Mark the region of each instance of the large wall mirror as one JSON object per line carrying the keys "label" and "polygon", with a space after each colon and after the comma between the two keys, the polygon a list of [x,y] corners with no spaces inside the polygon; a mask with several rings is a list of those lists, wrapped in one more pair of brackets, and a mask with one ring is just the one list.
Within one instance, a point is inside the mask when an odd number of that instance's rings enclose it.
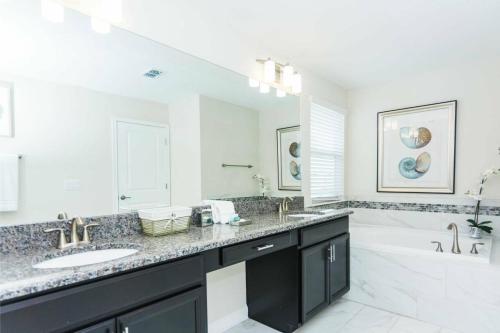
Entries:
{"label": "large wall mirror", "polygon": [[11,89],[12,132],[0,138],[0,155],[19,155],[17,184],[8,185],[18,188],[13,208],[0,212],[0,224],[17,224],[53,220],[59,211],[66,211],[72,215],[103,215],[149,205],[196,205],[203,199],[254,196],[298,195],[301,191],[279,191],[277,129],[299,125],[299,100],[297,96],[276,97],[275,90],[266,95],[249,86],[246,77],[124,30],[113,28],[109,34],[100,34],[91,30],[88,16],[67,9],[64,23],[55,24],[41,18],[39,0],[0,2],[0,82]]}

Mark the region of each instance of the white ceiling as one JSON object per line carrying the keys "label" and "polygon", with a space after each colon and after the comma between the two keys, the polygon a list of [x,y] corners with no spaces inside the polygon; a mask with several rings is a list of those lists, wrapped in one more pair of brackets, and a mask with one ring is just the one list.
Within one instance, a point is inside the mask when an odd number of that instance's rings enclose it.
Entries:
{"label": "white ceiling", "polygon": [[194,9],[218,22],[222,22],[245,37],[248,43],[269,49],[271,55],[285,55],[292,61],[322,76],[347,88],[359,87],[391,80],[399,76],[457,63],[474,61],[480,58],[491,58],[500,56],[500,0],[317,0],[301,1],[279,0],[261,0],[245,1],[223,0],[214,1],[197,0],[190,3]]}
{"label": "white ceiling", "polygon": [[[289,61],[345,88],[355,88],[393,80],[399,77],[446,66],[500,56],[500,0],[310,0],[306,1],[268,0],[237,1],[233,0],[151,0],[145,1],[123,0],[127,20],[133,23],[147,22],[140,30],[152,32],[148,36],[158,40],[163,38],[173,40],[176,33],[190,38],[188,26],[198,30],[198,39],[192,41],[203,46],[209,39],[212,43],[229,41],[222,45],[228,49],[238,47],[231,44],[230,33],[238,35],[250,49],[277,58],[282,61]],[[80,7],[85,6],[82,0],[66,0],[65,2],[78,3]],[[167,22],[175,22],[174,29],[165,29]],[[216,25],[222,28],[220,34],[211,33]]]}

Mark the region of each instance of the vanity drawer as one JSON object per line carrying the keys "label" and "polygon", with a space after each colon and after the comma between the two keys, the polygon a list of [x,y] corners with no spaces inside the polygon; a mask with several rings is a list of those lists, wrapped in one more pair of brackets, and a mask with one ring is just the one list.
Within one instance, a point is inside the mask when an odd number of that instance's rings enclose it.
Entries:
{"label": "vanity drawer", "polygon": [[318,243],[332,238],[347,232],[349,231],[348,220],[348,216],[340,218],[304,228],[300,230],[300,246],[304,247]]}
{"label": "vanity drawer", "polygon": [[225,266],[251,259],[274,252],[278,251],[297,244],[297,235],[295,231],[291,231],[254,240],[226,247],[222,249],[222,265]]}
{"label": "vanity drawer", "polygon": [[110,318],[120,313],[142,305],[204,284],[204,265],[202,256],[198,256],[189,258],[97,281],[2,306],[0,314],[0,331],[7,333],[67,332],[103,320]]}

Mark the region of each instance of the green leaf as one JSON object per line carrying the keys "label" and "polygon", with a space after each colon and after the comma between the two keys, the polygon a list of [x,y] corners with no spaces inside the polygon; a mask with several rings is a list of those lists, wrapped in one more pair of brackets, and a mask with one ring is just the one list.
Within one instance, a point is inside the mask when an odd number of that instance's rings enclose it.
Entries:
{"label": "green leaf", "polygon": [[475,220],[473,219],[467,219],[468,222],[473,223],[475,224]]}
{"label": "green leaf", "polygon": [[493,222],[492,221],[485,221],[478,224],[479,225],[489,224]]}
{"label": "green leaf", "polygon": [[484,226],[481,226],[477,227],[484,231],[488,233],[491,233],[493,229],[492,227]]}

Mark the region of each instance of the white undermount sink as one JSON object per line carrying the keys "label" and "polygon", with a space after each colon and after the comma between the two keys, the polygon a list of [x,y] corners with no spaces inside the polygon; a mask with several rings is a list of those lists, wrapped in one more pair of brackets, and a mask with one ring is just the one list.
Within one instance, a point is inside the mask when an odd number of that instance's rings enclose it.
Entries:
{"label": "white undermount sink", "polygon": [[57,268],[65,268],[82,266],[104,262],[121,258],[132,255],[139,251],[136,249],[104,249],[102,250],[96,250],[73,254],[52,258],[33,265],[34,268],[44,269]]}

